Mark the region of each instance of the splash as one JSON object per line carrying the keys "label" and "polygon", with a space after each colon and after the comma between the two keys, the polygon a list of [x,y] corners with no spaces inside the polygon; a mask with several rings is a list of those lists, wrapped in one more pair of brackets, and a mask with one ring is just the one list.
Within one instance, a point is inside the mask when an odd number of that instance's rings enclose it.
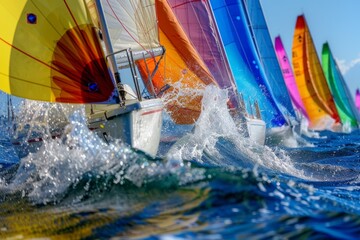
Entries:
{"label": "splash", "polygon": [[[54,139],[49,138],[44,140],[42,145],[35,153],[31,153],[20,161],[17,171],[9,181],[2,180],[0,186],[2,190],[11,193],[21,192],[22,196],[27,198],[36,203],[45,204],[51,202],[58,202],[62,200],[71,189],[78,189],[81,194],[76,197],[76,201],[80,201],[89,195],[93,184],[101,184],[96,187],[105,190],[115,185],[122,185],[129,182],[135,186],[139,187],[159,179],[174,178],[177,184],[181,185],[203,178],[202,170],[190,169],[190,165],[185,164],[181,161],[165,161],[154,159],[141,152],[136,151],[124,143],[120,140],[114,139],[108,144],[88,129],[84,109],[76,109],[70,116],[68,120],[69,124],[65,128],[62,137]],[[77,188],[81,185],[80,190]]]}
{"label": "splash", "polygon": [[305,136],[305,137],[314,138],[320,138],[320,137],[319,133],[312,130],[309,130],[308,125],[309,127],[309,121],[304,117],[302,117],[301,120],[299,128],[299,133]]}
{"label": "splash", "polygon": [[205,90],[203,94],[201,114],[195,125],[192,133],[186,135],[181,139],[177,143],[167,154],[168,158],[183,159],[200,159],[206,149],[211,154],[220,157],[220,156],[215,147],[219,137],[229,137],[233,135],[233,131],[238,132],[235,122],[232,119],[226,107],[227,97],[227,92],[219,89],[212,85],[209,85]]}
{"label": "splash", "polygon": [[[193,81],[196,76],[183,76],[179,79],[170,85],[165,85],[170,87],[163,91],[165,91],[162,97],[163,103],[164,101],[166,111],[170,114],[173,121],[178,124],[193,124],[198,118],[200,114],[201,108],[201,101],[205,84],[201,83],[197,83]],[[167,82],[173,82],[170,78]]]}
{"label": "splash", "polygon": [[11,140],[20,158],[25,157],[30,152],[34,153],[40,148],[43,143],[43,140],[60,137],[65,127],[69,122],[68,117],[72,112],[82,108],[82,105],[78,105],[43,102],[28,100],[24,99],[15,107],[16,111],[10,130]]}
{"label": "splash", "polygon": [[[205,88],[203,98],[201,115],[196,123],[192,132],[187,134],[175,143],[165,157],[171,159],[192,160],[201,164],[211,164],[227,168],[240,168],[244,167],[251,168],[262,168],[287,174],[304,179],[310,179],[314,180],[315,178],[307,176],[307,172],[301,167],[293,163],[289,156],[279,147],[270,148],[269,146],[262,146],[253,142],[243,134],[243,129],[239,129],[238,124],[235,123],[229,112],[226,104],[228,99],[226,91],[211,85]],[[226,152],[223,151],[225,146],[230,146]]]}
{"label": "splash", "polygon": [[183,76],[182,78],[172,84],[171,83],[171,88],[164,93],[162,97],[162,99],[165,105],[178,105],[181,107],[186,107],[186,106],[189,102],[193,102],[198,100],[198,99],[202,97],[204,89],[205,89],[206,85],[201,83],[194,84],[192,80],[196,77],[187,77]]}

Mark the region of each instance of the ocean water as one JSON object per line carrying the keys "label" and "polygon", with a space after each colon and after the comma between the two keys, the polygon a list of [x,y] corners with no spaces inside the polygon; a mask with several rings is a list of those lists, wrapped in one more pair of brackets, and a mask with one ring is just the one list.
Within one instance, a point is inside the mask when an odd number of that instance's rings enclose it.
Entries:
{"label": "ocean water", "polygon": [[124,239],[282,239],[356,239],[360,237],[360,130],[347,133],[319,132],[319,136],[312,138],[294,134],[294,138],[299,144],[295,147],[284,147],[277,142],[273,144],[270,139],[265,146],[258,146],[243,135],[226,110],[226,92],[212,90],[204,96],[203,113],[194,126],[174,126],[165,114],[159,155],[155,159],[118,141],[108,144],[104,143],[86,127],[84,114],[81,108],[70,115],[70,123],[64,136],[58,139],[47,139],[38,151],[19,160],[9,139],[7,119],[2,118],[0,140],[0,238],[21,239],[36,238],[97,239],[119,238]]}

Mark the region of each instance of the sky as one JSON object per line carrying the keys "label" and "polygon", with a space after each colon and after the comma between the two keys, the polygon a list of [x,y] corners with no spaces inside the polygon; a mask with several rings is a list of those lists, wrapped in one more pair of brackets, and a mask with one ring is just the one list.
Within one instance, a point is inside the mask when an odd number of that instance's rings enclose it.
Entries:
{"label": "sky", "polygon": [[280,35],[289,58],[291,59],[291,50],[296,19],[298,15],[304,14],[310,30],[316,49],[321,61],[321,52],[323,43],[328,42],[331,50],[339,66],[351,92],[354,96],[356,88],[360,88],[360,0],[260,0],[270,34],[273,40],[276,36]]}

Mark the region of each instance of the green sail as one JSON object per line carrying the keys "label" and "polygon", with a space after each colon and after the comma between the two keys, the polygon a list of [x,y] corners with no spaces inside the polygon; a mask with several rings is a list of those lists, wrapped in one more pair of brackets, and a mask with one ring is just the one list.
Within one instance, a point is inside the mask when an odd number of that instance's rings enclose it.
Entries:
{"label": "green sail", "polygon": [[322,65],[324,73],[326,77],[327,82],[332,94],[335,101],[336,107],[340,116],[341,122],[344,124],[348,124],[352,127],[357,127],[359,122],[359,114],[355,111],[356,109],[350,94],[350,92],[340,71],[337,65],[329,47],[329,43],[324,43],[322,50]]}

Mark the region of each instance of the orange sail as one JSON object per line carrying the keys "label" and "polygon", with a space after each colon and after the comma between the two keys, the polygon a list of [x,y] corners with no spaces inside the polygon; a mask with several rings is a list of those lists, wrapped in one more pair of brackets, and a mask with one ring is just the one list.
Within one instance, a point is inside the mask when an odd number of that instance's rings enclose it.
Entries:
{"label": "orange sail", "polygon": [[304,16],[300,15],[297,19],[293,41],[292,54],[293,64],[296,82],[303,102],[309,117],[309,129],[317,130],[332,129],[336,123],[340,123],[340,119],[337,111],[335,105],[333,98],[329,89],[317,55],[315,47],[307,25]]}
{"label": "orange sail", "polygon": [[[156,0],[156,10],[158,19],[160,40],[160,44],[164,46],[166,50],[166,54],[163,60],[158,67],[158,70],[152,79],[152,83],[156,94],[163,94],[165,101],[165,106],[173,121],[178,124],[191,124],[195,122],[199,116],[201,111],[201,107],[202,93],[207,84],[212,84],[217,85],[217,84],[210,72],[194,47],[191,43],[187,36],[166,0]],[[137,62],[138,69],[147,86],[149,91],[153,91],[147,81],[156,67],[154,59],[147,59],[146,63],[142,60]],[[167,85],[171,87],[163,92],[164,89]]]}

